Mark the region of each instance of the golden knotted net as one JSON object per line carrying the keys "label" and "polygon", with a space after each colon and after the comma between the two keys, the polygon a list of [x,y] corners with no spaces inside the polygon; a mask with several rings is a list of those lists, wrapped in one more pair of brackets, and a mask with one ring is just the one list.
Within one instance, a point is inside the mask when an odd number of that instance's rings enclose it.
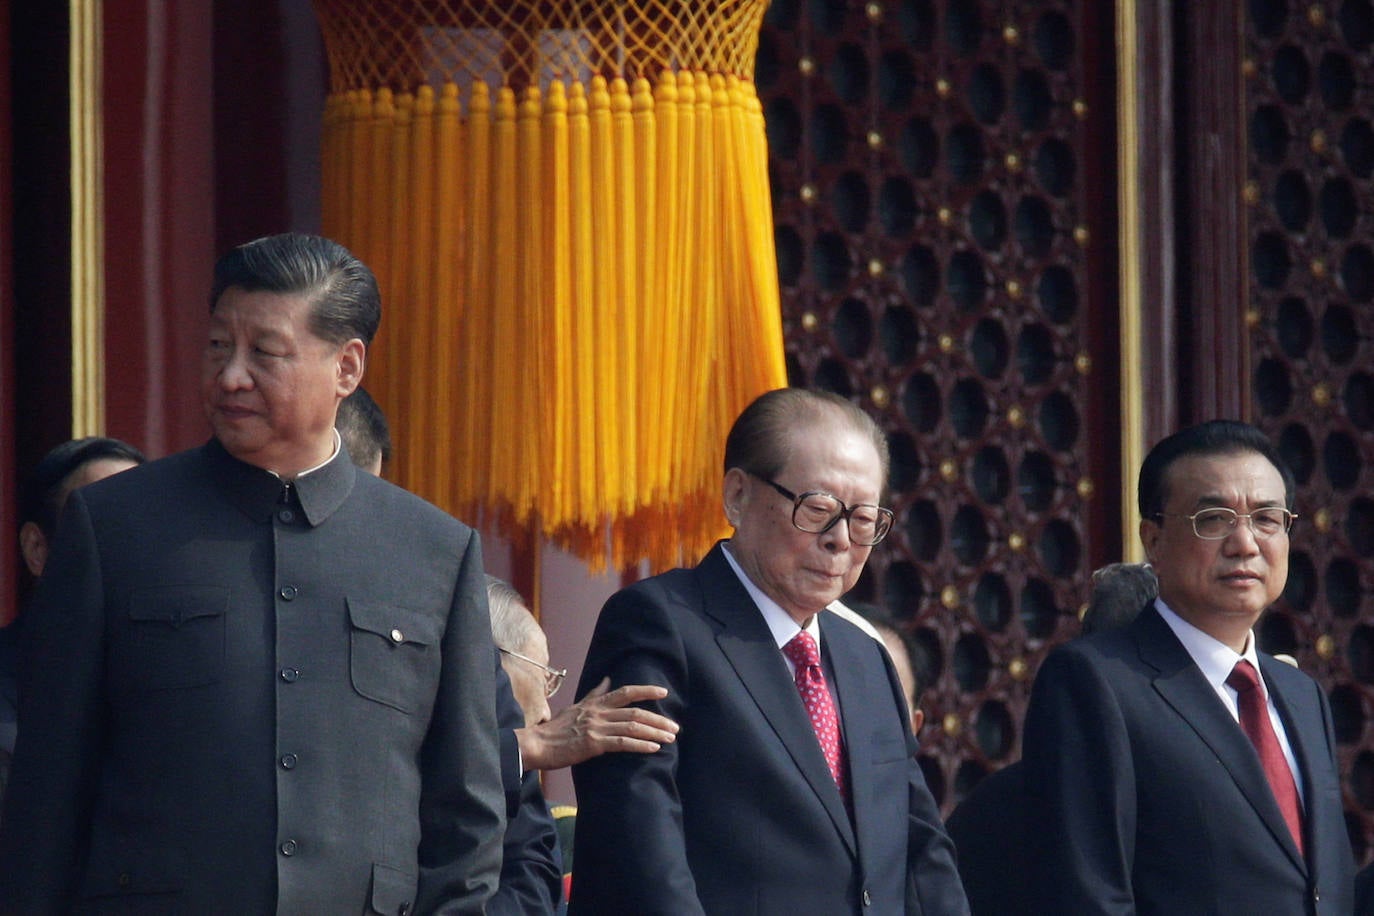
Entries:
{"label": "golden knotted net", "polygon": [[323,229],[372,265],[381,283],[387,318],[370,354],[366,383],[389,415],[396,438],[395,480],[450,511],[514,535],[540,533],[599,567],[648,560],[655,570],[698,558],[724,528],[719,494],[724,437],[735,416],[757,393],[786,384],[763,120],[751,73],[765,0],[730,2],[376,2],[315,0],[332,72],[323,148]]}

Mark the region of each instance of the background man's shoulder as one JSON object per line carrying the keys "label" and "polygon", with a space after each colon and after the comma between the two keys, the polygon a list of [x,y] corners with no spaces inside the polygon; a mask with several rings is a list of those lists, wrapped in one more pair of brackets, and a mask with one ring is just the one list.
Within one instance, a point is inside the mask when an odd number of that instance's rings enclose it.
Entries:
{"label": "background man's shoulder", "polygon": [[203,445],[144,463],[81,487],[82,496],[88,503],[97,504],[107,501],[118,504],[132,499],[143,503],[163,497],[182,498],[188,490],[209,482],[208,469]]}

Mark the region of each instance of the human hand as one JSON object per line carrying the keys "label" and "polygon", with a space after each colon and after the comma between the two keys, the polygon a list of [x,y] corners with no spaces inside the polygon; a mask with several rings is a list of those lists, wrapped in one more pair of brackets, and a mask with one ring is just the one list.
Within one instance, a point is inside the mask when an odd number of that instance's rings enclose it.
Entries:
{"label": "human hand", "polygon": [[608,752],[652,753],[674,740],[680,726],[668,718],[630,704],[662,699],[669,693],[664,687],[648,685],[626,685],[610,692],[608,676],[580,700],[555,714],[549,720],[516,731],[524,768],[546,770],[562,768]]}

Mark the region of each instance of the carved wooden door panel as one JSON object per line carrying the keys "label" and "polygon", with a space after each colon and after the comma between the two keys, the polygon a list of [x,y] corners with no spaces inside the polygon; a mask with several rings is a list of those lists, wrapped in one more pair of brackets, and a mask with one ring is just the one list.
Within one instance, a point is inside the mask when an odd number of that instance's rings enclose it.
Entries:
{"label": "carved wooden door panel", "polygon": [[1347,822],[1358,862],[1367,860],[1374,836],[1374,608],[1369,597],[1374,575],[1374,304],[1374,104],[1374,5],[1365,0],[1301,3],[1253,0],[1246,5],[1243,66],[1248,137],[1244,194],[1247,218],[1251,396],[1256,422],[1277,441],[1299,484],[1289,579],[1282,601],[1263,620],[1261,642],[1268,651],[1289,653],[1328,689],[1346,792]]}
{"label": "carved wooden door panel", "polygon": [[891,441],[894,533],[875,553],[851,598],[879,606],[913,634],[927,678],[922,760],[933,790],[947,812],[984,774],[1020,756],[1020,727],[1034,670],[1050,646],[1075,634],[1090,570],[1120,553],[1115,276],[1114,108],[1110,21],[1094,2],[773,1],[762,36],[756,76],[769,130],[771,176],[791,382],[849,395],[879,418]]}

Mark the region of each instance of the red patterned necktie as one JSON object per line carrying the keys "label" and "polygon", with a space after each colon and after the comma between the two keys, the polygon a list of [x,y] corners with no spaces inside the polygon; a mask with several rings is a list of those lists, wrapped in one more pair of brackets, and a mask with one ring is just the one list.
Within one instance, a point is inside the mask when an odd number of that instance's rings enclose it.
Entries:
{"label": "red patterned necktie", "polygon": [[842,797],[847,797],[838,715],[821,666],[817,643],[804,630],[785,645],[782,650],[795,666],[795,681],[835,783],[839,789]]}
{"label": "red patterned necktie", "polygon": [[1225,683],[1237,691],[1241,727],[1255,748],[1279,807],[1300,852],[1304,851],[1301,813],[1293,774],[1283,753],[1269,716],[1263,691],[1259,689],[1258,675],[1250,661],[1242,659],[1235,666]]}

